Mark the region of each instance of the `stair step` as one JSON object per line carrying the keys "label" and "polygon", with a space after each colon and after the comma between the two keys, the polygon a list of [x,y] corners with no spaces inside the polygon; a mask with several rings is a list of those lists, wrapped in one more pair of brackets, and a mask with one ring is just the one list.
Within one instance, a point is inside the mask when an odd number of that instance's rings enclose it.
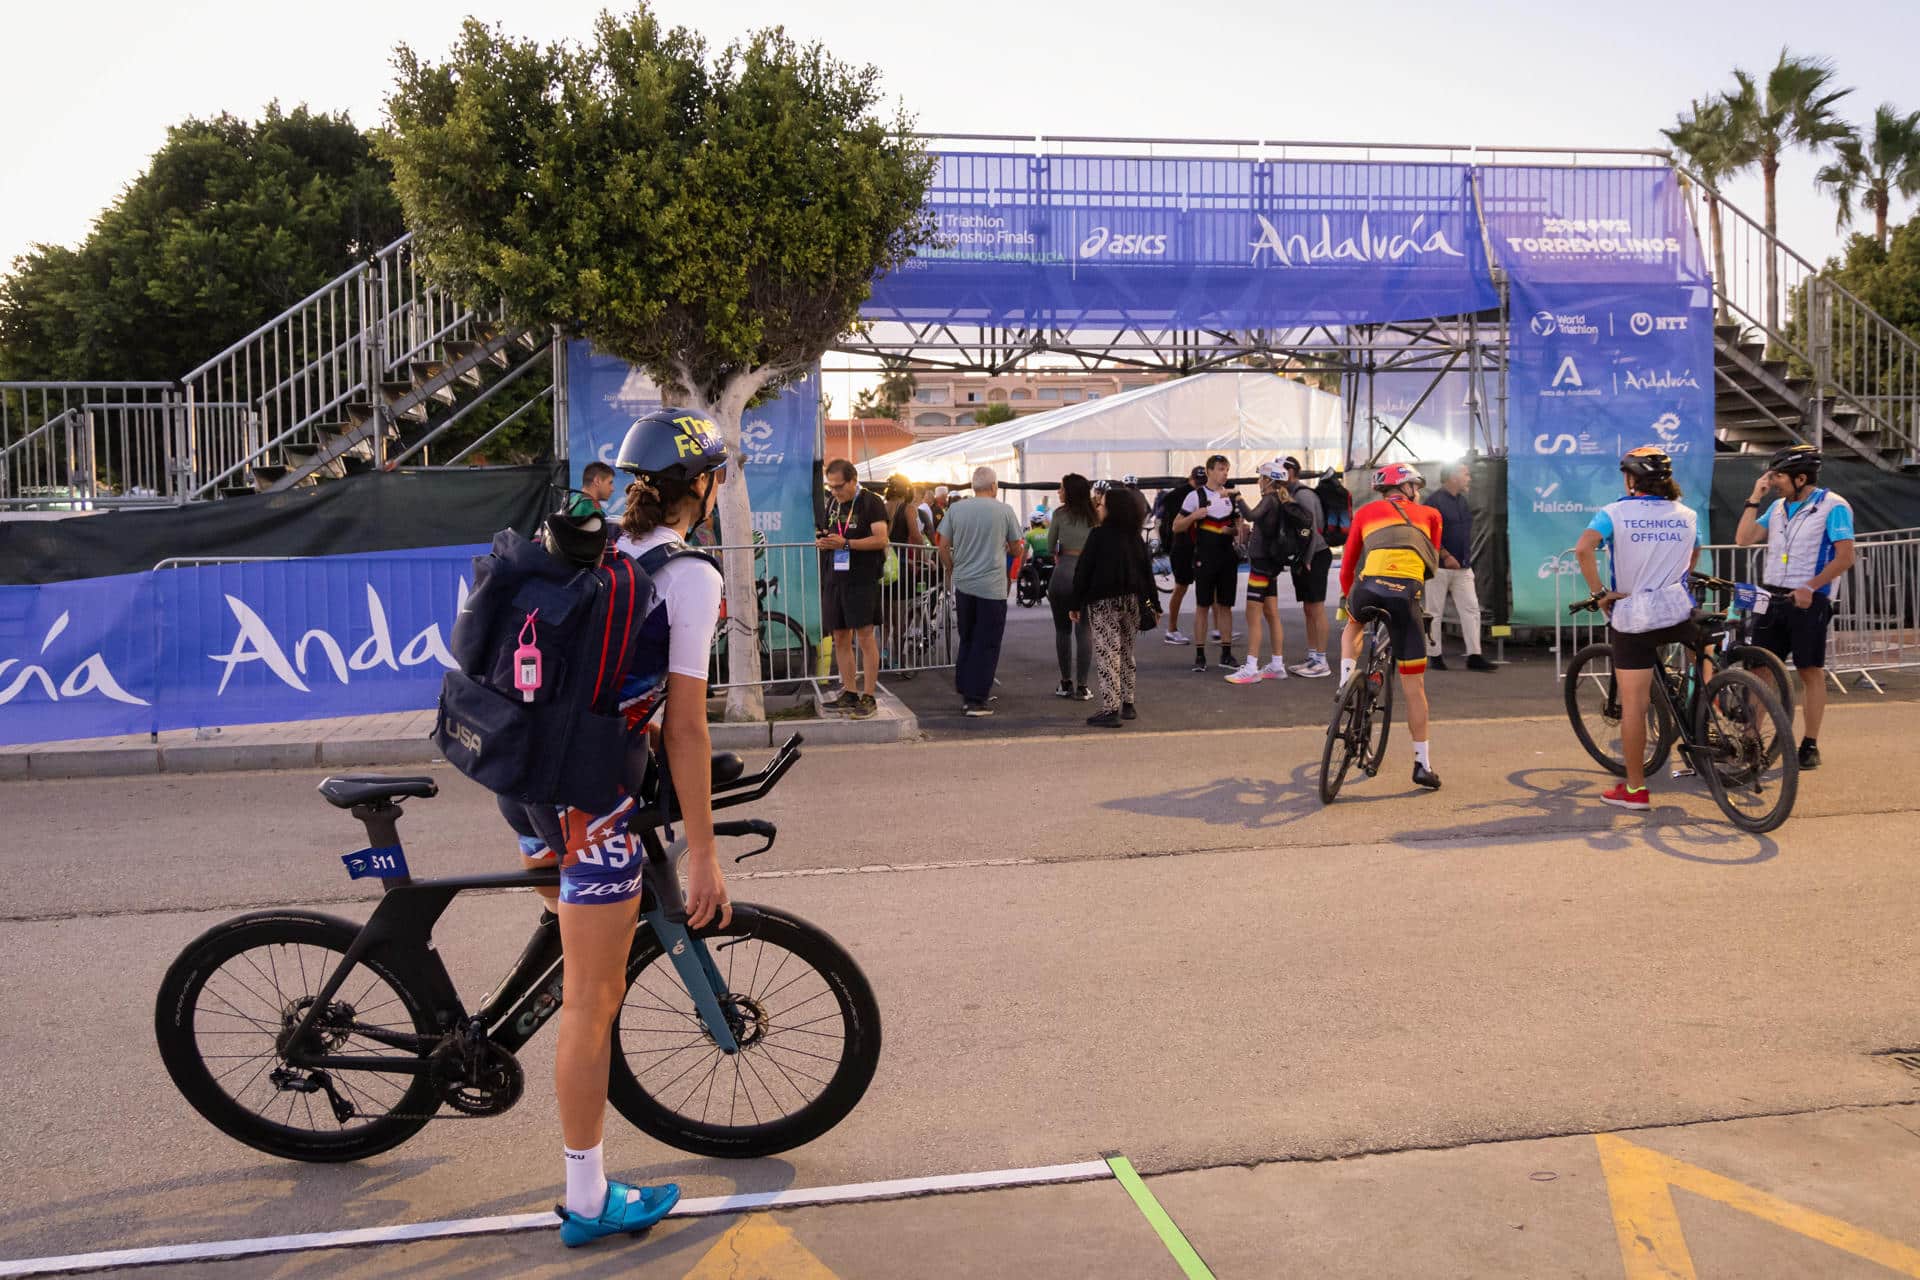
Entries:
{"label": "stair step", "polygon": [[445,345],[448,351],[456,360],[473,364],[473,376],[477,382],[479,375],[477,365],[481,363],[490,363],[502,370],[511,364],[511,358],[505,350],[488,350],[485,342],[450,342]]}
{"label": "stair step", "polygon": [[290,472],[289,466],[281,464],[256,463],[249,468],[256,490],[265,491],[274,482],[279,480]]}
{"label": "stair step", "polygon": [[249,484],[222,484],[216,491],[220,498],[228,498],[250,496],[258,492],[254,486]]}

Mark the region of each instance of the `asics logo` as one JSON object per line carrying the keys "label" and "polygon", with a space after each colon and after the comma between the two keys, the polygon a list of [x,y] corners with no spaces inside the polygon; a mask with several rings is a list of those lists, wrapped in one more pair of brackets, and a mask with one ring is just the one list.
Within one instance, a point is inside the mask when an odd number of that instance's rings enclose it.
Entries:
{"label": "asics logo", "polygon": [[1079,257],[1084,259],[1101,255],[1112,256],[1161,256],[1167,252],[1167,236],[1163,234],[1116,234],[1107,226],[1095,226],[1079,246]]}

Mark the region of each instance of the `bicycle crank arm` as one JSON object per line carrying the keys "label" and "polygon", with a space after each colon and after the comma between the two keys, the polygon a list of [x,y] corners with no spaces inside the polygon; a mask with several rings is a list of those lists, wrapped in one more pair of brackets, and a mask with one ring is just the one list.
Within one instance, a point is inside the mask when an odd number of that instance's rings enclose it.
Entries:
{"label": "bicycle crank arm", "polygon": [[703,1024],[716,1045],[726,1054],[736,1054],[740,1048],[731,1026],[720,1006],[718,993],[726,989],[704,941],[691,933],[684,923],[673,923],[659,906],[646,911],[645,918],[661,944],[693,1002]]}

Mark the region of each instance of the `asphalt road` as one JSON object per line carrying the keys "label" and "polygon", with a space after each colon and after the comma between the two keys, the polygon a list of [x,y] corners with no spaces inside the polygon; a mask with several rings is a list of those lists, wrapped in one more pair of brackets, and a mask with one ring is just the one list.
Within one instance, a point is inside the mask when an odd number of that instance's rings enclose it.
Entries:
{"label": "asphalt road", "polygon": [[[1604,783],[1557,717],[1442,723],[1434,738],[1442,792],[1415,792],[1398,737],[1386,772],[1324,811],[1310,789],[1318,728],[1067,735],[814,750],[756,813],[781,823],[780,847],[735,874],[733,894],[807,915],[843,941],[871,975],[886,1020],[887,1052],[869,1097],[841,1128],[781,1159],[729,1164],[683,1156],[617,1124],[609,1132],[610,1169],[635,1180],[679,1179],[690,1197],[1130,1157],[1221,1274],[1459,1274],[1620,1274],[1593,1134],[1746,1118],[1739,1143],[1689,1158],[1690,1127],[1662,1148],[1915,1242],[1920,1218],[1883,1208],[1866,1189],[1920,1182],[1920,1082],[1875,1055],[1920,1046],[1914,870],[1911,709],[1898,703],[1837,707],[1794,819],[1771,839],[1732,831],[1695,785],[1662,786],[1652,816],[1624,815],[1596,803]],[[301,1166],[256,1155],[207,1127],[172,1091],[152,1049],[152,994],[167,963],[199,931],[249,905],[309,904],[357,919],[371,895],[346,879],[336,856],[363,843],[357,824],[314,797],[310,775],[256,774],[0,784],[7,829],[0,908],[1,1259],[541,1210],[555,1195],[549,1035],[527,1046],[528,1096],[504,1118],[437,1123],[397,1151],[353,1166]],[[1173,1275],[1166,1252],[1113,1183],[777,1214],[823,1272],[755,1237],[782,1266],[697,1269],[743,1244],[722,1219],[699,1220],[566,1268],[651,1275]],[[516,1274],[558,1264],[541,1234],[188,1268],[178,1274]],[[411,804],[402,829],[417,876],[511,863],[512,847],[484,794],[441,769],[443,796]],[[461,988],[474,998],[516,953],[535,908],[524,893],[463,897],[437,937]],[[1687,1218],[1690,1237],[1755,1261],[1772,1256],[1768,1237]],[[1533,1243],[1487,1246],[1511,1193]],[[1566,1179],[1554,1194],[1507,1187],[1529,1161]]]}

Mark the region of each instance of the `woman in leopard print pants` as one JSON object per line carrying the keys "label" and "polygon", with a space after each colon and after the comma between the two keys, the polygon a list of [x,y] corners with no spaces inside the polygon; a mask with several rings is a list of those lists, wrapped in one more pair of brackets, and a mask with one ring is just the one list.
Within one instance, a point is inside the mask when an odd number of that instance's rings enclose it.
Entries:
{"label": "woman in leopard print pants", "polygon": [[1135,489],[1113,485],[1106,489],[1103,523],[1090,534],[1076,568],[1070,603],[1074,621],[1084,612],[1090,621],[1102,710],[1088,719],[1089,726],[1116,727],[1137,717],[1134,704],[1136,669],[1135,652],[1142,608],[1157,612],[1157,592],[1141,531],[1145,516],[1145,504]]}

